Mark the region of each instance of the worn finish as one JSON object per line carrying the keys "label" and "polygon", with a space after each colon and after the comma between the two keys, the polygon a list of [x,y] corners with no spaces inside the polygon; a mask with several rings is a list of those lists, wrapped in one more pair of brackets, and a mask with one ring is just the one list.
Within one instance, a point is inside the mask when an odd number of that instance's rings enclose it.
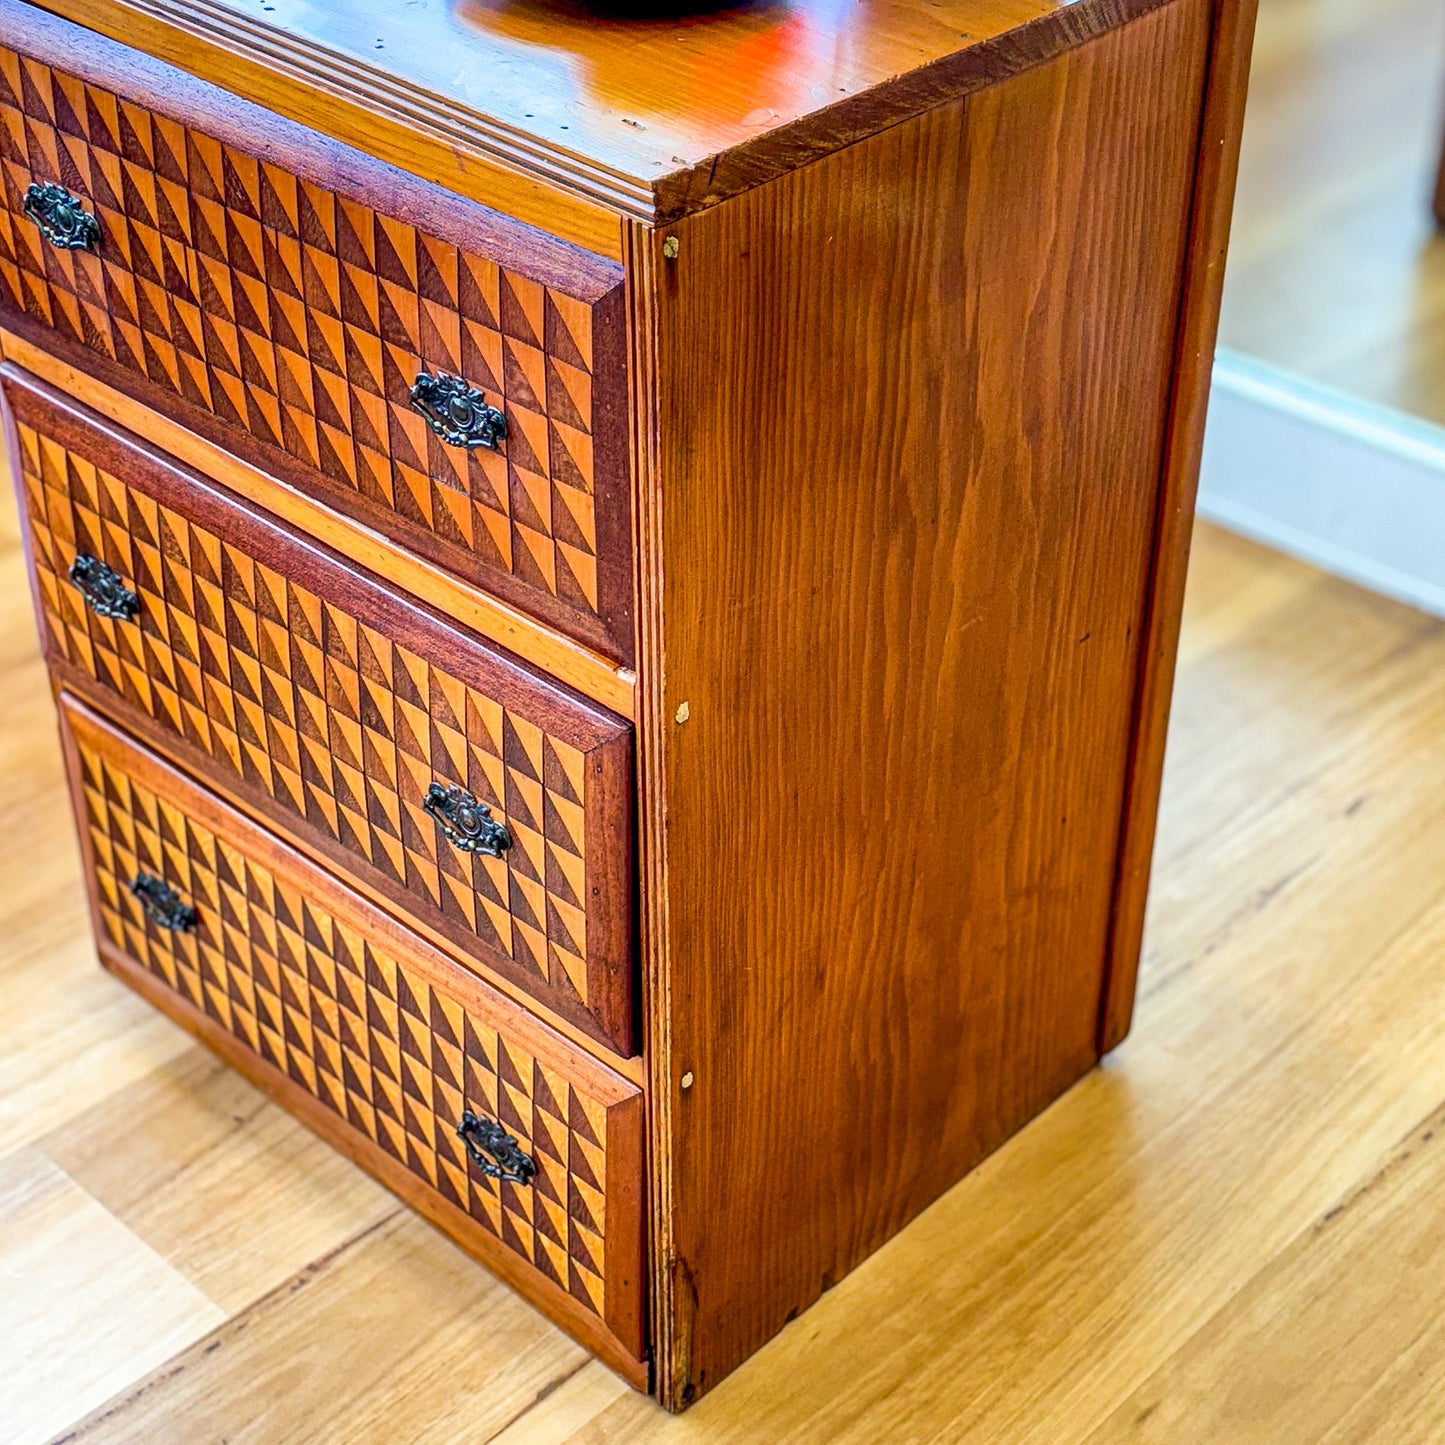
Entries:
{"label": "worn finish", "polygon": [[[330,1134],[353,1132],[343,1147],[389,1183],[397,1169],[376,1170],[378,1155],[387,1157],[437,1196],[424,1210],[447,1228],[455,1211],[473,1221],[459,1236],[465,1245],[484,1234],[495,1244],[482,1255],[492,1263],[500,1247],[520,1257],[528,1271],[506,1270],[547,1311],[574,1320],[573,1303],[595,1319],[587,1334],[615,1337],[602,1351],[624,1365],[641,1357],[643,1268],[639,1179],[643,1096],[442,957],[423,950],[312,867],[85,712],[62,699],[63,734],[73,773],[83,852],[103,960],[130,978],[141,969],[164,994],[163,1007],[208,1042],[223,1030],[243,1051],[242,1070],[267,1089],[303,1090],[330,1114],[307,1113]],[[461,1126],[480,1111],[527,1160],[526,1178],[508,1178],[470,1165]],[[186,927],[160,926],[126,881],[147,870],[166,875],[162,888],[188,901]]]}
{"label": "worn finish", "polygon": [[[1184,0],[1054,63],[678,224],[679,259],[657,263],[665,721],[687,700],[687,724],[663,723],[668,913],[649,1014],[667,1002],[651,1078],[658,1095],[691,1070],[697,1082],[657,1117],[653,1156],[668,1200],[658,1390],[674,1406],[705,1390],[1094,1063],[1179,313],[1213,7]],[[786,1187],[779,1183],[762,1137],[790,1158]],[[737,798],[749,799],[747,833],[733,827]],[[759,857],[752,837],[788,840]]]}
{"label": "worn finish", "polygon": [[[145,383],[145,400],[185,420],[192,408],[215,418],[232,448],[248,439],[297,486],[594,647],[624,660],[632,642],[619,269],[286,126],[194,83],[171,87],[163,74],[129,75],[125,52],[69,26],[32,27],[30,6],[0,5],[0,154],[0,304],[28,314]],[[414,403],[420,375],[454,373],[503,419],[491,449],[450,446]],[[24,210],[32,185],[60,181],[93,211],[98,237],[90,249],[56,252]],[[120,86],[87,76],[121,74]]]}
{"label": "worn finish", "polygon": [[[630,730],[379,588],[126,437],[100,428],[59,398],[11,373],[3,381],[18,425],[20,473],[30,527],[36,597],[58,675],[283,826],[447,937],[455,948],[532,991],[557,1012],[625,1054],[632,1051],[629,858]],[[432,783],[460,786],[495,810],[510,847],[489,856],[455,848],[426,807]],[[122,622],[101,619],[83,605],[65,573],[76,553],[98,554],[140,597],[139,616]]]}

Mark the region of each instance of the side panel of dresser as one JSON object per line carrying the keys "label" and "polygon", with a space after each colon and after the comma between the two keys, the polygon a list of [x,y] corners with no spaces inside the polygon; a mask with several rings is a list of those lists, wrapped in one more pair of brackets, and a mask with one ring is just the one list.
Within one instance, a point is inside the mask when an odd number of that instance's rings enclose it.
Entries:
{"label": "side panel of dresser", "polygon": [[1160,527],[1160,505],[1188,507],[1188,491],[1166,476],[1169,432],[1195,424],[1202,395],[1176,376],[1178,338],[1212,295],[1186,288],[1197,175],[1218,188],[1219,168],[1200,170],[1201,119],[1211,72],[1230,125],[1208,143],[1230,147],[1242,97],[1230,67],[1210,68],[1212,47],[1250,0],[1181,0],[994,89],[945,107],[670,228],[677,250],[639,231],[630,242],[636,376],[656,378],[657,410],[635,419],[643,590],[639,601],[644,983],[651,1067],[656,1382],[663,1403],[678,1409],[709,1388],[1095,1063],[1128,804],[1152,583],[1181,532]]}

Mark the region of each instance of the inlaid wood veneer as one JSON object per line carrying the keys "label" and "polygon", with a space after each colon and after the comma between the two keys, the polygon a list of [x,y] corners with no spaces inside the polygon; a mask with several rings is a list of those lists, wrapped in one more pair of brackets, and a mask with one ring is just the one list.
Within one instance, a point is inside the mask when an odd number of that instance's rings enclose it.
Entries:
{"label": "inlaid wood veneer", "polygon": [[[0,46],[0,300],[147,382],[158,401],[209,414],[254,445],[339,506],[616,657],[631,655],[621,270],[546,238],[523,235],[489,251],[444,206],[440,236],[418,227],[416,217],[438,209],[414,182],[374,175],[308,178],[270,157],[20,52]],[[447,445],[411,401],[412,387],[422,372],[459,376],[504,412],[507,434],[497,449]],[[94,247],[56,249],[23,209],[33,184],[59,184],[81,201],[98,223]],[[393,191],[392,212],[366,197]]]}
{"label": "inlaid wood veneer", "polygon": [[[641,1142],[641,1092],[542,1028],[452,965],[396,935],[366,908],[85,711],[67,702],[62,707],[100,944],[110,959],[145,970],[187,1024],[206,1019],[244,1050],[250,1072],[282,1077],[326,1109],[325,1129],[351,1131],[364,1164],[382,1154],[438,1200],[441,1223],[455,1223],[454,1210],[553,1288],[540,1290],[544,1308],[563,1293],[634,1357],[640,1355],[641,1263],[637,1166]],[[468,1112],[502,1127],[531,1167],[521,1182],[491,1177],[470,1158],[457,1126]],[[143,877],[172,892],[190,921],[180,928],[159,925],[133,887]]]}
{"label": "inlaid wood veneer", "polygon": [[[568,1019],[627,1054],[632,1044],[628,889],[630,738],[627,726],[416,611],[196,481],[12,372],[3,381],[17,421],[20,469],[37,595],[52,655],[75,684],[236,788],[284,827],[300,828],[470,954],[534,992]],[[432,784],[461,787],[491,809],[511,840],[500,856],[465,852],[449,842],[425,803]],[[77,556],[101,561],[138,599],[133,619],[99,616],[69,575]]]}

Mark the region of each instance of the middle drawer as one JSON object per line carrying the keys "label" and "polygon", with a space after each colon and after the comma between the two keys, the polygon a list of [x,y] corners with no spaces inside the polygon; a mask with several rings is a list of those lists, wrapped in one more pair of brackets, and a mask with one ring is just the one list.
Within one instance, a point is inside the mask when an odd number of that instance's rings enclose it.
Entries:
{"label": "middle drawer", "polygon": [[52,668],[68,684],[126,719],[132,726],[461,951],[523,988],[587,1033],[626,1054],[633,1051],[631,945],[631,730],[624,722],[397,595],[8,365],[0,373],[16,426],[19,476],[36,598]]}

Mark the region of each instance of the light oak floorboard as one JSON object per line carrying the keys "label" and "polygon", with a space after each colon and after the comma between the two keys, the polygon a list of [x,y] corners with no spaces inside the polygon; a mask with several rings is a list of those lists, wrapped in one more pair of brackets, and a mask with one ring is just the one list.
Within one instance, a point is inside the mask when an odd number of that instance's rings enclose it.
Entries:
{"label": "light oak floorboard", "polygon": [[223,1321],[226,1315],[39,1151],[19,1150],[0,1160],[0,1398],[0,1436],[10,1445],[44,1441],[80,1413],[122,1389],[141,1371],[164,1361]]}
{"label": "light oak floorboard", "polygon": [[500,1282],[466,1259],[438,1233],[409,1212],[400,1211],[307,1269],[121,1394],[66,1435],[67,1441],[152,1445],[160,1438],[239,1445],[306,1445],[319,1441],[366,1445],[444,1445],[494,1439],[559,1382],[586,1366],[587,1356]]}
{"label": "light oak floorboard", "polygon": [[[177,1059],[110,1095],[104,1108],[89,1110],[40,1142],[40,1147],[78,1184],[227,1312],[239,1310],[397,1210],[395,1197],[283,1113],[211,1054],[189,1047]],[[125,1120],[125,1147],[116,1149],[116,1119]]]}
{"label": "light oak floorboard", "polygon": [[1372,1440],[1425,1444],[1440,1440],[1445,1411],[1445,1374],[1438,1367],[1445,1345],[1439,1286],[1445,1275],[1445,1110],[1437,1110],[1396,1148],[1371,1177],[1300,1236],[1090,1436],[1089,1445],[1205,1438],[1275,1445],[1317,1445]]}
{"label": "light oak floorboard", "polygon": [[1250,98],[1246,118],[1235,223],[1221,322],[1221,344],[1351,393],[1445,424],[1445,241],[1434,228],[1430,205],[1445,123],[1445,25],[1438,0],[1261,0]]}
{"label": "light oak floorboard", "polygon": [[[0,768],[0,1021],[17,1005],[52,1028],[81,1028],[99,1004],[128,1071],[100,1052],[74,1065],[55,1121],[26,1131],[0,1164],[57,1202],[20,1212],[26,1289],[0,1275],[0,1319],[21,1319],[45,1359],[0,1375],[3,1412],[86,1442],[624,1441],[1072,1441],[1425,1440],[1441,1436],[1445,1337],[1437,1296],[1441,1155],[1427,1119],[1445,1102],[1445,972],[1445,627],[1207,528],[1198,537],[1138,1020],[1133,1038],[1111,1059],[682,1419],[665,1418],[439,1237],[90,965],[72,844],[52,831],[43,852],[7,822],[19,807],[33,830],[56,811],[22,799],[60,785],[44,679],[14,653]],[[16,1080],[64,1065],[34,1026],[7,1039]],[[25,598],[0,593],[1,638],[25,634]],[[57,1396],[37,1383],[72,1368],[100,1383]],[[60,943],[48,952],[33,914],[44,898]],[[163,1275],[166,1288],[136,1284],[137,1259]]]}

